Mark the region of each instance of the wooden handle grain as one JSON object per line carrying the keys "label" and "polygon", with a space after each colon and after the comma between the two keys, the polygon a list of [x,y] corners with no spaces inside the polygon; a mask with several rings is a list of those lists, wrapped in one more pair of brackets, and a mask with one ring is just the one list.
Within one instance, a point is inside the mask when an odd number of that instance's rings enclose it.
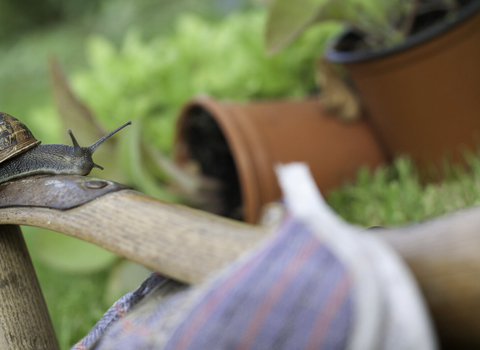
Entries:
{"label": "wooden handle grain", "polygon": [[90,242],[180,281],[188,283],[197,283],[213,270],[220,268],[226,263],[234,259],[257,243],[266,234],[264,229],[179,205],[161,201],[132,190],[125,190],[105,195],[95,200],[72,209],[63,211],[45,208],[31,208],[27,207],[5,208],[0,211],[0,222],[41,227],[64,233]]}
{"label": "wooden handle grain", "polygon": [[59,347],[41,290],[19,226],[13,225],[0,225],[0,344],[0,349],[5,350],[44,349],[58,350]]}
{"label": "wooden handle grain", "polygon": [[444,348],[449,344],[455,349],[479,348],[480,344],[480,208],[476,208],[454,214],[416,225],[376,233],[393,247],[403,258],[416,278],[427,301]]}

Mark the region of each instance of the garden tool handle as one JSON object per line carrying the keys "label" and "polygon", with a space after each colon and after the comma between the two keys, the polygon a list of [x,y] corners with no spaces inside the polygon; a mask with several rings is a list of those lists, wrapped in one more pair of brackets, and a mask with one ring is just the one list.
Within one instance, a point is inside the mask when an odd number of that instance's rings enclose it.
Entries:
{"label": "garden tool handle", "polygon": [[377,231],[368,234],[378,235],[395,249],[408,265],[419,284],[430,310],[443,344],[450,343],[453,349],[461,348],[466,349],[480,347],[480,279],[480,208],[478,207],[441,217],[423,223],[386,231]]}
{"label": "garden tool handle", "polygon": [[0,345],[0,349],[7,350],[42,349],[56,350],[60,349],[42,292],[31,260],[19,226],[15,225],[0,225]]}
{"label": "garden tool handle", "polygon": [[58,350],[59,347],[38,280],[19,226],[26,225],[50,229],[88,241],[171,277],[187,283],[197,283],[210,272],[222,266],[253,246],[265,233],[261,229],[196,210],[158,200],[109,181],[79,176],[47,176],[43,175],[16,180],[0,185],[0,350],[42,349]]}
{"label": "garden tool handle", "polygon": [[180,281],[192,284],[200,282],[207,274],[239,256],[257,243],[267,233],[264,228],[250,225],[184,206],[163,201],[143,194],[109,181],[80,176],[43,176],[30,177],[23,180],[13,181],[6,186],[0,184],[0,224],[13,224],[39,227],[57,231],[90,242],[140,264]]}
{"label": "garden tool handle", "polygon": [[[0,223],[41,227],[64,233],[93,243],[177,280],[193,284],[201,281],[211,272],[220,268],[260,242],[269,233],[265,228],[249,225],[183,206],[165,202],[109,182],[86,177],[64,176],[38,176],[10,183],[7,188],[0,187],[0,218]],[[384,240],[399,252],[417,279],[434,317],[438,332],[443,338],[456,340],[456,344],[480,344],[480,278],[480,236],[477,231],[480,226],[480,207],[433,220],[428,222],[403,228],[388,230],[379,230],[371,233]],[[44,196],[41,201],[36,201],[35,188],[41,190]],[[27,207],[29,201],[35,206]],[[27,192],[25,186],[31,186]]]}

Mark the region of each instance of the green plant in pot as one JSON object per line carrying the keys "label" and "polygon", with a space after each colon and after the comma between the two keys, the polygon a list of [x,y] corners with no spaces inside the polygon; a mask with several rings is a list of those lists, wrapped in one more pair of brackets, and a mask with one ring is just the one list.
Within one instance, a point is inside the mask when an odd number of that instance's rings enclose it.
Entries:
{"label": "green plant in pot", "polygon": [[310,26],[327,21],[335,21],[344,23],[353,28],[366,34],[365,41],[370,47],[377,47],[381,45],[390,45],[402,40],[408,30],[407,25],[402,23],[402,19],[407,19],[414,6],[414,0],[390,0],[386,1],[366,0],[302,0],[295,2],[283,0],[277,0],[272,3],[266,34],[267,48],[269,52],[276,52],[282,48]]}
{"label": "green plant in pot", "polygon": [[[477,147],[480,136],[480,123],[478,119],[480,86],[480,0],[392,0],[388,1],[358,0],[304,0],[293,2],[286,0],[277,0],[272,3],[266,33],[267,51],[276,52],[292,41],[309,27],[335,21],[346,25],[347,30],[339,36],[324,54],[319,67],[328,70],[335,63],[342,63],[361,102],[364,114],[391,158],[399,154],[407,154],[413,157],[422,169],[438,168],[447,156],[454,161],[463,161],[466,148],[472,150]],[[342,99],[336,99],[334,103],[344,103]]]}

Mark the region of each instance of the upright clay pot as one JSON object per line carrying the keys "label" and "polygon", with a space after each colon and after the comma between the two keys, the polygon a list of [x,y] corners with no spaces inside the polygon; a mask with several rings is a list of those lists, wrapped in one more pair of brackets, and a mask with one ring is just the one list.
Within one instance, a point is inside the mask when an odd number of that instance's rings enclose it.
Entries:
{"label": "upright clay pot", "polygon": [[479,145],[480,133],[480,1],[476,0],[460,10],[458,16],[452,21],[442,22],[412,36],[396,47],[370,52],[360,52],[350,51],[354,33],[345,34],[326,54],[326,58],[332,62],[343,63],[349,73],[366,109],[366,114],[374,131],[391,156],[406,154],[412,156],[421,168],[428,169],[433,165],[440,166],[445,157],[457,162],[461,162],[467,149],[475,151]]}
{"label": "upright clay pot", "polygon": [[[297,161],[307,162],[320,189],[325,192],[353,177],[361,165],[374,167],[384,162],[384,155],[366,123],[362,120],[352,123],[343,123],[323,112],[317,98],[298,101],[270,101],[245,104],[216,101],[210,98],[196,98],[186,105],[181,114],[177,125],[175,145],[174,149],[176,161],[181,164],[192,158],[199,162],[203,173],[211,175],[203,163],[206,158],[213,159],[213,166],[218,167],[222,161],[229,162],[227,158],[214,148],[222,148],[222,141],[230,154],[235,172],[238,179],[237,188],[243,219],[250,223],[256,223],[263,205],[280,198],[281,194],[276,178],[274,168],[276,164]],[[204,115],[217,127],[221,137],[215,136],[212,127],[197,127],[208,123]],[[218,140],[212,142],[212,137]],[[204,146],[211,142],[211,146]],[[205,147],[209,149],[198,150]]]}

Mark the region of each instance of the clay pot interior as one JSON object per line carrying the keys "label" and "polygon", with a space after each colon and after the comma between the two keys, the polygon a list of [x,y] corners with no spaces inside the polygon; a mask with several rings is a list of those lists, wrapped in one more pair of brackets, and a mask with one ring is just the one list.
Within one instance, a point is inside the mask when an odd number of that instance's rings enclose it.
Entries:
{"label": "clay pot interior", "polygon": [[202,107],[196,106],[191,108],[185,118],[183,127],[185,131],[183,135],[184,141],[188,146],[189,158],[194,161],[200,168],[201,173],[205,176],[210,178],[219,179],[222,185],[221,192],[221,211],[215,213],[223,216],[242,220],[241,209],[242,203],[240,186],[237,169],[230,148],[224,135],[209,111]]}

